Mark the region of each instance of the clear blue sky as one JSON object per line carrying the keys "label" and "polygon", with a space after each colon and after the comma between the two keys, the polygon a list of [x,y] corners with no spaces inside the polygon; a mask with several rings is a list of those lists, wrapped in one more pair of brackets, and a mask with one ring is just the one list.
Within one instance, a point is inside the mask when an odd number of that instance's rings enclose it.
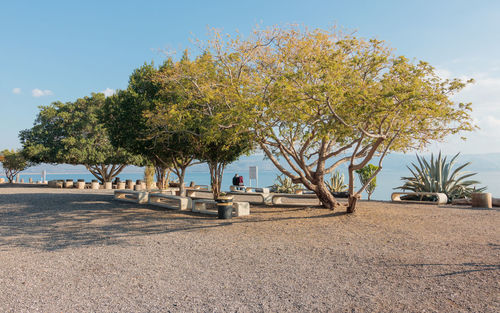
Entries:
{"label": "clear blue sky", "polygon": [[359,35],[386,40],[395,49],[395,53],[430,62],[443,76],[462,77],[474,77],[478,83],[463,92],[457,99],[474,103],[476,111],[474,116],[482,130],[471,136],[469,141],[462,143],[451,137],[442,147],[449,153],[460,151],[471,153],[500,152],[500,141],[494,131],[500,129],[500,1],[319,1],[59,1],[2,1],[0,8],[0,96],[1,130],[0,149],[19,147],[18,134],[19,130],[31,127],[38,111],[37,106],[49,104],[55,100],[70,101],[97,91],[125,88],[131,71],[146,61],[164,59],[159,49],[180,50],[190,46],[190,37],[204,38],[208,26],[220,28],[232,34],[237,30],[246,34],[258,23],[264,26],[291,23],[297,23],[312,27],[325,28],[335,24],[350,30],[357,30]]}

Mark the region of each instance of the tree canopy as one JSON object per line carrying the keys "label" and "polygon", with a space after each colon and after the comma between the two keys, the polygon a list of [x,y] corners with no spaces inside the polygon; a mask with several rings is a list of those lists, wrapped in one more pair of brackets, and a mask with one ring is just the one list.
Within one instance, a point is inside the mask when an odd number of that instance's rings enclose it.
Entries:
{"label": "tree canopy", "polygon": [[73,102],[55,102],[48,106],[42,106],[33,127],[19,132],[25,157],[35,163],[82,164],[97,178],[102,182],[110,181],[121,172],[127,164],[142,164],[142,159],[136,155],[130,153],[123,149],[112,146],[109,139],[107,131],[99,118],[105,99],[104,93],[94,93],[89,97],[80,98]]}
{"label": "tree canopy", "polygon": [[152,65],[145,64],[131,75],[128,90],[118,92],[116,96],[109,98],[106,107],[106,122],[114,144],[142,154],[154,162],[158,162],[168,166],[172,166],[181,184],[181,194],[186,169],[195,160],[208,163],[211,175],[212,189],[216,197],[220,191],[223,172],[226,165],[234,161],[242,154],[248,152],[251,148],[250,133],[232,105],[224,100],[220,82],[223,78],[216,63],[209,54],[204,54],[191,61],[186,52],[179,62],[168,60],[157,69]]}
{"label": "tree canopy", "polygon": [[249,152],[252,148],[252,137],[249,130],[249,122],[241,112],[238,101],[227,95],[236,93],[227,88],[230,83],[230,76],[222,63],[218,62],[208,53],[204,53],[193,60],[189,59],[186,51],[181,60],[170,67],[164,67],[158,72],[157,79],[166,89],[175,88],[178,92],[178,101],[172,106],[160,108],[148,114],[151,123],[155,124],[160,132],[167,128],[172,132],[188,136],[190,144],[193,148],[194,158],[208,164],[211,177],[211,187],[215,198],[220,194],[223,173],[226,165],[237,160],[243,154]]}
{"label": "tree canopy", "polygon": [[15,177],[22,171],[28,167],[29,167],[29,164],[20,151],[9,150],[7,149],[0,152],[0,155],[3,157],[1,162],[6,176],[9,183],[13,182]]}
{"label": "tree canopy", "polygon": [[[234,72],[248,77],[242,80],[241,93],[230,95],[234,101],[254,104],[253,110],[243,105],[244,114],[252,119],[252,128],[260,147],[279,170],[294,181],[315,192],[325,207],[332,208],[340,205],[325,185],[325,175],[335,170],[340,164],[347,163],[349,172],[349,197],[348,212],[353,212],[361,193],[369,183],[371,179],[358,189],[354,190],[354,171],[364,168],[374,156],[379,156],[379,168],[372,174],[372,180],[381,169],[384,156],[391,151],[405,152],[411,149],[420,149],[432,141],[441,140],[447,135],[474,129],[470,115],[471,105],[451,102],[450,97],[467,84],[457,79],[443,80],[437,76],[433,68],[425,62],[412,62],[401,56],[395,56],[386,44],[376,39],[366,40],[334,30],[310,30],[292,26],[287,28],[273,28],[265,30],[257,30],[251,38],[244,40],[238,38],[226,40],[229,44],[220,44],[222,36],[216,32],[213,40],[209,41],[210,51]],[[240,70],[230,62],[235,59],[244,60],[244,70]]]}

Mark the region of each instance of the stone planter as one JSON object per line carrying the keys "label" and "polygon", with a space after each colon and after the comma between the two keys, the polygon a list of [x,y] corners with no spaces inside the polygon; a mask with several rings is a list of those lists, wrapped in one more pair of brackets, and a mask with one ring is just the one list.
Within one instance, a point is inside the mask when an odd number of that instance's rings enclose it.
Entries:
{"label": "stone planter", "polygon": [[112,189],[112,182],[104,182],[104,189],[108,190]]}
{"label": "stone planter", "polygon": [[135,185],[135,183],[131,180],[126,180],[126,189],[128,189],[133,190]]}
{"label": "stone planter", "polygon": [[472,193],[471,198],[471,206],[477,208],[492,208],[492,194],[490,193]]}
{"label": "stone planter", "polygon": [[91,185],[91,189],[96,190],[100,189],[100,185],[98,181],[96,180],[92,180]]}
{"label": "stone planter", "polygon": [[126,183],[122,181],[118,181],[116,185],[116,189],[118,190],[122,190],[125,189]]}
{"label": "stone planter", "polygon": [[135,185],[134,190],[145,190],[146,188],[146,184],[145,182],[141,180],[137,180]]}
{"label": "stone planter", "polygon": [[76,188],[79,189],[85,189],[85,181],[81,180],[78,180],[76,184]]}
{"label": "stone planter", "polygon": [[64,188],[72,188],[74,184],[73,180],[69,179],[67,179],[64,183]]}

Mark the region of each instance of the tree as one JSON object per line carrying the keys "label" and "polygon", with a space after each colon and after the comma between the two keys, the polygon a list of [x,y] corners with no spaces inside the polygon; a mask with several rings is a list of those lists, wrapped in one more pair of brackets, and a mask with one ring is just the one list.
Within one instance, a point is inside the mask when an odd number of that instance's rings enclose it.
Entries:
{"label": "tree", "polygon": [[[184,180],[186,169],[193,164],[194,157],[193,146],[190,142],[192,137],[189,131],[182,132],[174,131],[166,125],[156,122],[155,115],[165,112],[176,113],[176,107],[180,97],[178,89],[172,85],[167,86],[154,80],[155,75],[159,70],[152,64],[145,64],[132,73],[129,80],[129,87],[125,90],[119,91],[113,96],[107,99],[104,112],[103,120],[109,132],[112,144],[115,146],[140,155],[151,162],[160,176],[159,181],[164,182],[167,174],[171,167],[179,179],[180,187],[180,194],[185,196]],[[180,119],[174,124],[187,130],[189,126]],[[172,68],[173,62],[168,59],[160,68]]]}
{"label": "tree", "polygon": [[204,53],[192,61],[188,58],[186,50],[182,59],[171,67],[164,67],[158,72],[157,79],[164,86],[177,88],[179,96],[174,109],[170,107],[166,110],[160,110],[150,114],[151,122],[156,124],[159,129],[165,129],[189,137],[189,141],[193,148],[194,157],[198,160],[208,164],[211,180],[211,187],[215,199],[220,195],[223,172],[226,166],[252,149],[252,137],[249,130],[249,124],[237,106],[238,102],[230,95],[235,93],[235,88],[226,88],[230,83],[231,76],[222,62],[213,58],[210,53]]}
{"label": "tree", "polygon": [[108,98],[106,106],[106,123],[111,135],[113,144],[143,155],[157,166],[171,167],[178,177],[181,189],[180,194],[184,195],[184,178],[187,167],[193,164],[195,160],[207,163],[211,176],[211,185],[215,198],[220,194],[223,171],[226,165],[234,161],[241,155],[251,149],[250,132],[231,102],[225,101],[228,91],[220,86],[227,86],[221,82],[226,79],[221,66],[208,54],[203,54],[194,60],[190,60],[186,51],[180,61],[174,62],[170,59],[157,69],[153,64],[145,64],[131,75],[127,90],[118,92],[115,96]]}
{"label": "tree", "polygon": [[99,118],[105,99],[104,93],[94,93],[90,97],[79,98],[74,102],[55,102],[48,106],[42,106],[33,127],[20,132],[20,137],[24,150],[24,154],[30,161],[37,163],[82,164],[98,179],[102,182],[110,182],[115,177],[129,164],[142,165],[142,159],[138,156],[130,153],[123,149],[117,148],[111,145],[107,132]]}
{"label": "tree", "polygon": [[12,150],[10,151],[6,149],[1,152],[0,155],[3,156],[2,164],[4,171],[9,183],[13,183],[15,178],[18,174],[29,166],[29,164],[20,151],[16,151]]}
{"label": "tree", "polygon": [[[438,77],[431,66],[424,62],[414,63],[401,56],[394,56],[383,42],[376,40],[365,40],[336,31],[312,30],[293,27],[285,29],[276,27],[268,30],[256,30],[252,38],[245,40],[234,39],[227,48],[220,49],[220,44],[211,44],[216,58],[245,60],[243,71],[232,67],[233,73],[241,72],[250,78],[244,80],[250,87],[243,85],[235,100],[251,104],[255,108],[241,107],[252,115],[253,130],[261,148],[278,169],[296,183],[301,183],[310,190],[314,191],[324,206],[331,209],[340,206],[324,182],[324,176],[347,162],[349,179],[347,212],[354,212],[361,193],[382,168],[383,158],[391,151],[405,151],[422,148],[432,141],[442,139],[447,135],[474,129],[470,115],[471,104],[455,104],[449,97],[464,87],[465,83],[457,79],[444,81]],[[368,180],[358,190],[354,190],[354,171],[364,168],[374,156],[379,156],[378,168]],[[224,37],[216,33],[214,37],[216,42]]]}
{"label": "tree", "polygon": [[376,186],[376,176],[373,176],[376,171],[378,170],[378,166],[376,166],[372,164],[369,164],[364,167],[361,169],[355,171],[358,175],[360,181],[363,186],[366,185],[366,191],[368,195],[368,200],[370,200],[372,195],[375,190]]}

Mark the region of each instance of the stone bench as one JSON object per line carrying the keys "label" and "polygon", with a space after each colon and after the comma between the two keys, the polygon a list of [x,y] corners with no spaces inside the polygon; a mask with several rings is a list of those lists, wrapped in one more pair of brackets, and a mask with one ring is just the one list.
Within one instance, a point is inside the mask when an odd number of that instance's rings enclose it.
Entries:
{"label": "stone bench", "polygon": [[149,204],[153,205],[158,206],[164,207],[168,209],[181,210],[189,210],[192,206],[191,202],[191,198],[174,195],[167,194],[163,193],[149,193]]}
{"label": "stone bench", "polygon": [[248,194],[250,191],[250,193],[254,192],[259,193],[270,193],[270,189],[268,188],[249,187],[245,187],[245,190]]}
{"label": "stone bench", "polygon": [[[449,201],[448,200],[447,196],[443,193],[425,192],[396,192],[391,194],[391,200],[394,202],[417,203],[424,203],[441,204],[445,204]],[[427,201],[409,200],[405,200],[400,198],[404,195],[413,196],[435,196],[437,200],[435,201]]]}
{"label": "stone bench", "polygon": [[271,194],[267,193],[263,193],[251,192],[249,193],[245,192],[241,192],[235,191],[237,192],[229,192],[228,194],[232,196],[233,196],[233,201],[238,202],[248,202],[251,204],[271,204],[272,202]]}
{"label": "stone bench", "polygon": [[229,187],[231,192],[239,192],[244,190],[247,188],[244,186],[234,185],[230,185]]}
{"label": "stone bench", "polygon": [[230,191],[233,192],[246,192],[250,193],[254,192],[261,193],[270,193],[270,188],[251,187],[234,185],[230,185]]}
{"label": "stone bench", "polygon": [[317,200],[317,205],[321,204],[319,200],[316,195],[317,194],[289,194],[282,193],[278,194],[273,194],[271,199],[271,203],[274,205],[279,205],[283,204],[290,205],[312,205],[309,203],[303,203],[291,202],[283,203],[283,199],[297,199],[308,200],[313,199]]}
{"label": "stone bench", "polygon": [[147,203],[148,201],[148,192],[144,191],[121,190],[120,190],[115,190],[114,194],[114,198],[115,200],[131,202],[136,203]]}
{"label": "stone bench", "polygon": [[[196,199],[192,201],[192,212],[204,214],[214,215],[218,215],[218,211],[216,205],[216,201],[207,199]],[[250,215],[250,206],[248,202],[233,202],[233,215],[237,217]],[[208,209],[207,206],[213,207],[215,209]]]}
{"label": "stone bench", "polygon": [[213,194],[212,192],[208,190],[196,189],[187,189],[186,191],[186,195],[187,197],[198,198],[208,198],[206,199],[212,198],[213,200]]}

